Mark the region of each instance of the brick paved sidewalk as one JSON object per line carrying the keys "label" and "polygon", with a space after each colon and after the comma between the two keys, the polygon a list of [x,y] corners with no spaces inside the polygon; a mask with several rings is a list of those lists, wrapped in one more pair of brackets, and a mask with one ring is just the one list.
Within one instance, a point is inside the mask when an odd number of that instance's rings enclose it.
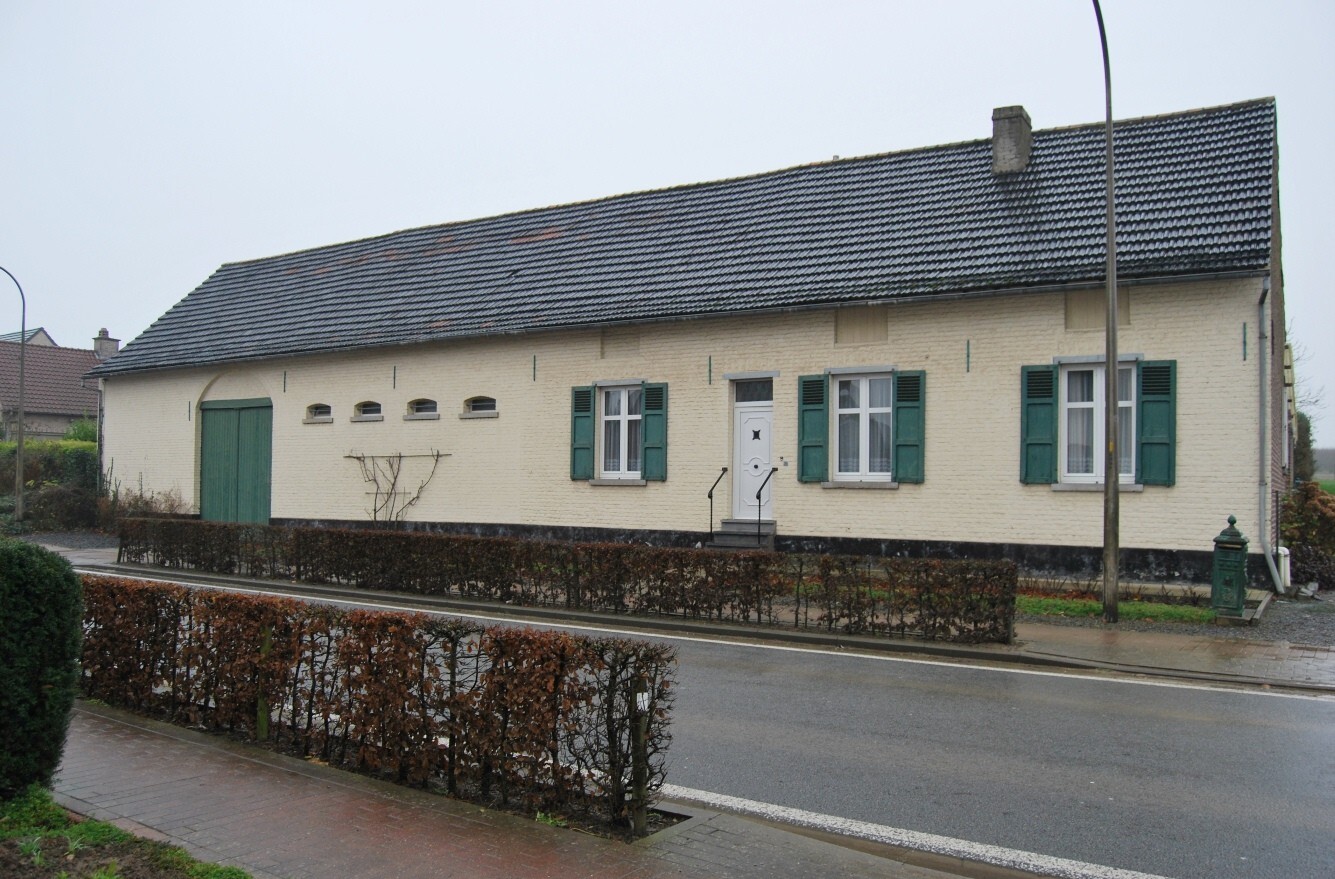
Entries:
{"label": "brick paved sidewalk", "polygon": [[86,703],[76,705],[63,762],[53,785],[56,801],[75,812],[111,822],[137,834],[181,845],[200,859],[239,866],[259,879],[466,877],[470,879],[736,879],[829,876],[904,879],[945,879],[947,874],[801,835],[738,816],[681,807],[692,815],[688,821],[634,844],[609,840],[397,786]]}
{"label": "brick paved sidewalk", "polygon": [[1285,686],[1335,691],[1335,648],[1310,647],[1285,643],[1154,632],[1075,627],[1030,623],[1015,626],[1020,653],[1043,658],[1061,659],[1144,674],[1188,677],[1243,684]]}

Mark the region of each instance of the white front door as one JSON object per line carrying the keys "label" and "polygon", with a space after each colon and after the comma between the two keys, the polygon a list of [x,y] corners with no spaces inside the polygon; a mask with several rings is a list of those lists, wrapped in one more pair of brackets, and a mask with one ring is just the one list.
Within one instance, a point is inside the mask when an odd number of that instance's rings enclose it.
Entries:
{"label": "white front door", "polygon": [[766,481],[770,475],[772,464],[772,445],[773,405],[771,401],[739,402],[734,405],[733,518],[772,520],[772,480]]}

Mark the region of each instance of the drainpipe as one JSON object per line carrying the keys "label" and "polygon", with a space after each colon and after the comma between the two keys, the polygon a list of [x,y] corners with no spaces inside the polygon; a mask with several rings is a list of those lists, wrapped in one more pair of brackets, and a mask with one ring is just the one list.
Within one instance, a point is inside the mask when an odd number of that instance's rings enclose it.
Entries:
{"label": "drainpipe", "polygon": [[1271,469],[1268,451],[1268,378],[1267,363],[1269,355],[1268,346],[1269,335],[1265,318],[1266,311],[1265,307],[1270,289],[1270,280],[1267,276],[1263,281],[1261,297],[1258,302],[1258,368],[1259,384],[1258,407],[1259,472],[1258,515],[1262,550],[1277,594],[1285,594],[1284,583],[1276,567],[1269,541],[1269,529],[1267,523],[1269,492],[1269,478]]}

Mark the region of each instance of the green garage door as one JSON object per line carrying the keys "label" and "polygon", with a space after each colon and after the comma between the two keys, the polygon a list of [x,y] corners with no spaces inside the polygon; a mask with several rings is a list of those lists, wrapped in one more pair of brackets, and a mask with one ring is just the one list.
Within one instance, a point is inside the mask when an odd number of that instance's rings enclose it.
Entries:
{"label": "green garage door", "polygon": [[201,404],[201,519],[213,521],[268,523],[270,514],[270,489],[272,434],[272,404],[268,398],[212,401]]}

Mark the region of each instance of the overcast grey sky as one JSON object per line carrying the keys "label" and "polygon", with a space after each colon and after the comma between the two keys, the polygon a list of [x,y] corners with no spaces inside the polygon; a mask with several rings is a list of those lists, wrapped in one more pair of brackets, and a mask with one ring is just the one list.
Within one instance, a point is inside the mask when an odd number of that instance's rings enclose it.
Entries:
{"label": "overcast grey sky", "polygon": [[[655,2],[250,2],[203,3],[0,0],[0,262],[24,284],[30,326],[45,326],[62,346],[87,347],[100,326],[128,342],[222,264],[414,227],[626,192],[760,172],[813,161],[989,137],[992,107],[1023,103],[1038,129],[1103,119],[1103,81],[1096,23],[1090,0]],[[1114,114],[1124,119],[1275,95],[1278,101],[1286,290],[1303,391],[1326,390],[1316,415],[1318,445],[1335,446],[1335,359],[1328,263],[1335,251],[1330,212],[1335,200],[1335,4],[1325,0],[1103,0],[1113,66]],[[18,301],[0,316],[0,330],[18,329]]]}

